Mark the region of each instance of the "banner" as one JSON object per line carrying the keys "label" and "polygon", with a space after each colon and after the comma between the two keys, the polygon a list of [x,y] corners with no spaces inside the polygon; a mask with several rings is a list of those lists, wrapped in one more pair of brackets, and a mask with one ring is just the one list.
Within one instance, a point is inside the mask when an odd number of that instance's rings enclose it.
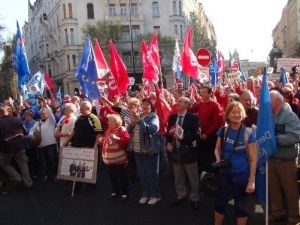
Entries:
{"label": "banner", "polygon": [[61,149],[59,157],[58,178],[65,180],[88,183],[96,183],[97,171],[98,155],[98,151],[93,148],[84,148],[66,147]]}

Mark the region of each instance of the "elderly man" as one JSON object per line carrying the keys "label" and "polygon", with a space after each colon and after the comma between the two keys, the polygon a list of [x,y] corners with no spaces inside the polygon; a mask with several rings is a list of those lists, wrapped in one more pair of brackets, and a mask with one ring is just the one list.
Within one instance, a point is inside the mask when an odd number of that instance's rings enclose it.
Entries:
{"label": "elderly man", "polygon": [[[296,114],[284,106],[284,98],[278,91],[272,90],[270,94],[272,109],[275,125],[275,131],[277,146],[277,152],[271,160],[269,160],[269,190],[271,207],[271,213],[269,216],[269,221],[272,222],[283,219],[286,212],[288,220],[288,225],[296,225],[299,221],[299,207],[298,202],[299,198],[296,180],[296,173],[295,160],[297,153],[296,144],[300,142],[300,123]],[[283,193],[287,203],[286,205],[287,209],[285,213],[285,211],[282,206]]]}
{"label": "elderly man", "polygon": [[240,96],[239,100],[244,107],[246,112],[247,117],[244,119],[243,124],[247,127],[251,127],[252,125],[256,125],[257,122],[258,110],[255,106],[255,98],[253,94],[250,90],[244,90]]}
{"label": "elderly man", "polygon": [[167,149],[171,154],[173,161],[173,166],[175,178],[175,190],[176,188],[177,199],[174,205],[177,205],[183,202],[187,197],[187,192],[185,182],[185,174],[187,174],[191,189],[191,193],[189,197],[192,202],[192,206],[195,208],[199,208],[199,175],[197,162],[198,158],[197,140],[199,135],[198,133],[199,129],[198,120],[196,116],[186,111],[190,104],[190,100],[185,97],[180,97],[177,103],[177,107],[178,113],[170,116],[168,126]]}

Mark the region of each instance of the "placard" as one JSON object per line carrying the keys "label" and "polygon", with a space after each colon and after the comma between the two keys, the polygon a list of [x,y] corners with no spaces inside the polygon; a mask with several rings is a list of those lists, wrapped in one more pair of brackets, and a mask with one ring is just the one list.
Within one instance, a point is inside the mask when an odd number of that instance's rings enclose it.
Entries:
{"label": "placard", "polygon": [[59,156],[58,178],[72,181],[90,183],[96,183],[97,171],[98,155],[98,151],[93,148],[77,148],[68,146],[61,149]]}

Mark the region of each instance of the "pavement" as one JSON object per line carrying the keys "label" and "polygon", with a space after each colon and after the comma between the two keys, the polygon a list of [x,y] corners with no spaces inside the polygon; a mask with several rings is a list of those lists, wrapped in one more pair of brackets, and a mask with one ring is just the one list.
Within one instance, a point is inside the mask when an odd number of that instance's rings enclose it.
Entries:
{"label": "pavement", "polygon": [[[9,190],[8,193],[0,195],[0,225],[170,225],[214,225],[214,197],[204,196],[201,197],[201,205],[199,209],[193,209],[188,201],[178,206],[170,206],[175,199],[174,180],[166,175],[161,177],[161,189],[162,199],[156,206],[140,205],[137,203],[140,196],[140,190],[139,185],[131,185],[129,191],[130,191],[129,198],[125,201],[118,199],[109,199],[109,195],[111,191],[109,178],[102,167],[99,172],[96,189],[83,188],[72,198],[67,193],[70,188],[71,184],[61,180],[49,182],[36,181],[33,188],[29,190]],[[264,225],[264,215],[253,213],[255,200],[252,195],[249,199],[250,210],[249,225]],[[231,225],[235,224],[234,211],[234,207],[228,206],[226,215],[224,225]],[[279,223],[275,225],[287,224],[285,223]]]}

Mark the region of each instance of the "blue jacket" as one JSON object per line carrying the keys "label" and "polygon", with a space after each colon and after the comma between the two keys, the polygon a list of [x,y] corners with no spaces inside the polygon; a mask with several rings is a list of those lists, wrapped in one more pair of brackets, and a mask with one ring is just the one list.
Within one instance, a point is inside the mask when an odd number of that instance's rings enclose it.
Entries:
{"label": "blue jacket", "polygon": [[[149,148],[151,149],[153,153],[159,153],[160,151],[160,136],[158,130],[159,132],[159,120],[157,115],[153,112],[143,119],[141,119],[138,123],[140,127],[140,138],[141,152],[143,148]],[[135,125],[129,124],[127,128],[128,132],[132,135]],[[132,148],[132,137],[128,148],[131,152]]]}

